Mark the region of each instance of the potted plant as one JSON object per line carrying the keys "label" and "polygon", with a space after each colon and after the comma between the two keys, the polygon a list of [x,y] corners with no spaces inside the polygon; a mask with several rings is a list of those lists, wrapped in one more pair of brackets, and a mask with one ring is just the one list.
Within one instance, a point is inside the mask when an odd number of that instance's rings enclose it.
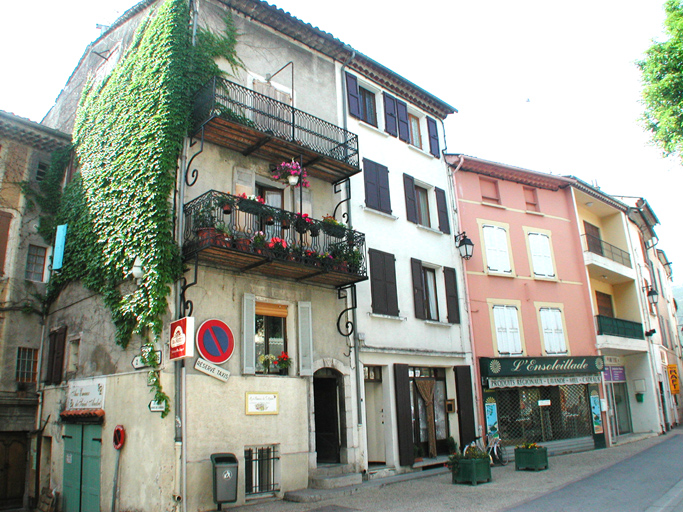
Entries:
{"label": "potted plant", "polygon": [[549,467],[548,460],[547,448],[536,444],[535,442],[527,442],[515,447],[514,453],[515,459],[515,469],[518,470],[528,469],[536,471],[547,469]]}
{"label": "potted plant", "polygon": [[277,359],[275,355],[269,354],[261,354],[258,358],[258,362],[262,367],[265,374],[269,373],[271,367],[275,368]]}
{"label": "potted plant", "polygon": [[332,215],[327,215],[323,217],[321,226],[324,232],[331,236],[335,238],[343,238],[346,232],[346,227],[341,222],[337,221]]}
{"label": "potted plant", "polygon": [[279,357],[278,355],[276,362],[276,365],[281,375],[288,375],[288,370],[291,365],[291,359],[285,351],[282,351]]}
{"label": "potted plant", "polygon": [[218,222],[215,227],[216,235],[215,240],[218,245],[225,247],[229,247],[231,241],[232,233],[229,225],[228,225],[223,222]]}
{"label": "potted plant", "polygon": [[225,216],[231,214],[236,201],[235,197],[230,195],[226,195],[221,197],[217,199],[217,206],[221,208]]}
{"label": "potted plant", "polygon": [[253,195],[247,195],[243,192],[239,197],[238,195],[239,200],[238,207],[240,211],[251,214],[259,215],[266,209],[265,204],[265,199],[259,196]]}
{"label": "potted plant", "polygon": [[193,224],[199,238],[202,239],[207,239],[214,238],[216,234],[216,219],[214,215],[213,203],[210,200],[202,205],[198,211],[193,214]]}
{"label": "potted plant", "polygon": [[305,234],[313,223],[313,219],[309,217],[308,213],[303,213],[297,212],[295,215],[294,226],[297,232],[301,234]]}
{"label": "potted plant", "polygon": [[251,237],[250,244],[253,251],[260,254],[266,246],[266,236],[263,231],[258,231]]}
{"label": "potted plant", "polygon": [[297,186],[309,187],[310,185],[307,179],[307,171],[296,161],[292,160],[291,162],[283,162],[277,165],[275,169],[271,172],[275,180],[280,180],[292,186]]}
{"label": "potted plant", "polygon": [[451,470],[453,483],[470,483],[472,486],[482,482],[490,482],[492,477],[491,472],[490,459],[487,453],[474,446],[469,446],[462,455],[457,451],[448,458],[448,466]]}
{"label": "potted plant", "polygon": [[270,241],[266,244],[269,249],[278,257],[283,258],[289,253],[286,240],[278,237],[272,237]]}

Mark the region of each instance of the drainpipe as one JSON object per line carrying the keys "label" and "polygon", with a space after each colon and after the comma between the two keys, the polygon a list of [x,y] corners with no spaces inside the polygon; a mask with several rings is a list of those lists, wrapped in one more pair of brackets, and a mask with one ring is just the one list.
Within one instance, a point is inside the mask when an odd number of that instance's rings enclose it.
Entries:
{"label": "drainpipe", "polygon": [[43,431],[47,423],[41,430],[42,412],[44,401],[44,391],[41,387],[42,377],[42,366],[46,333],[47,314],[43,312],[42,319],[41,341],[39,349],[36,382],[36,392],[38,396],[38,406],[35,425],[36,439],[36,457],[34,479],[34,497],[37,503],[40,497],[40,481],[42,437]]}
{"label": "drainpipe", "polygon": [[[483,402],[481,384],[475,377],[477,375],[476,364],[476,358],[473,332],[469,285],[466,275],[466,261],[463,261],[463,278],[465,289],[465,295],[466,299],[465,303],[468,316],[469,349],[471,356],[473,384],[475,399],[475,407],[477,411],[475,415],[475,426],[477,433],[481,436],[483,432],[480,415],[482,410],[481,407]],[[449,174],[450,179],[449,182],[452,189],[456,212],[459,213],[457,206],[458,195],[457,194],[457,188],[454,183],[455,175],[460,169],[464,163],[465,157],[461,154],[457,165]],[[456,232],[460,232],[461,227],[459,222]],[[446,164],[452,168],[454,167],[450,164]]]}

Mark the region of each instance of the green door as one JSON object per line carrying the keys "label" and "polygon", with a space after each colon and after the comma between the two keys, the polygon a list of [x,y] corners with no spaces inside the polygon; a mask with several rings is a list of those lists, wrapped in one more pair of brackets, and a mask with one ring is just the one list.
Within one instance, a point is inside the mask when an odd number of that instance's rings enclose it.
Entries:
{"label": "green door", "polygon": [[101,441],[101,425],[86,425],[66,424],[64,437],[64,479],[63,512],[99,512],[100,492],[100,463]]}

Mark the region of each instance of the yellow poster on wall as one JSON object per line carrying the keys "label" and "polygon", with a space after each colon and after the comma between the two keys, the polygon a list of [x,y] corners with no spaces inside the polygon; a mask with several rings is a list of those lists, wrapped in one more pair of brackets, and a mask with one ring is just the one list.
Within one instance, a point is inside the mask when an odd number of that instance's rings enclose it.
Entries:
{"label": "yellow poster on wall", "polygon": [[680,384],[678,366],[676,365],[667,365],[668,372],[670,384],[670,389],[672,394],[678,394],[680,391]]}

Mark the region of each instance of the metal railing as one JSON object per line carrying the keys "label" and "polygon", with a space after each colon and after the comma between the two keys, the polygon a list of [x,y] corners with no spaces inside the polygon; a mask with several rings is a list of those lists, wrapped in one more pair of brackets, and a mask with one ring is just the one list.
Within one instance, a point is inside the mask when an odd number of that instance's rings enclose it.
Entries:
{"label": "metal railing", "polygon": [[643,326],[641,323],[600,315],[596,316],[597,331],[598,335],[609,335],[634,339],[645,339],[644,335]]}
{"label": "metal railing", "polygon": [[245,448],[244,454],[245,472],[245,494],[250,495],[274,492],[279,490],[279,484],[276,477],[276,465],[279,460],[278,447],[276,444],[271,446],[255,447]]}
{"label": "metal railing", "polygon": [[585,240],[585,247],[587,251],[607,258],[630,268],[632,268],[631,259],[629,253],[600,239],[600,238],[585,233],[583,236]]}
{"label": "metal railing", "polygon": [[273,207],[254,200],[212,190],[184,205],[185,224],[184,247],[189,250],[202,244],[216,245],[243,252],[256,253],[276,260],[294,261],[325,270],[341,271],[366,276],[365,235],[336,222],[314,219],[307,216]]}
{"label": "metal railing", "polygon": [[193,115],[193,126],[195,130],[214,117],[219,117],[254,129],[264,133],[298,145],[357,168],[359,167],[358,138],[356,134],[286,104],[242,86],[219,77],[214,77],[200,91],[196,98]]}

